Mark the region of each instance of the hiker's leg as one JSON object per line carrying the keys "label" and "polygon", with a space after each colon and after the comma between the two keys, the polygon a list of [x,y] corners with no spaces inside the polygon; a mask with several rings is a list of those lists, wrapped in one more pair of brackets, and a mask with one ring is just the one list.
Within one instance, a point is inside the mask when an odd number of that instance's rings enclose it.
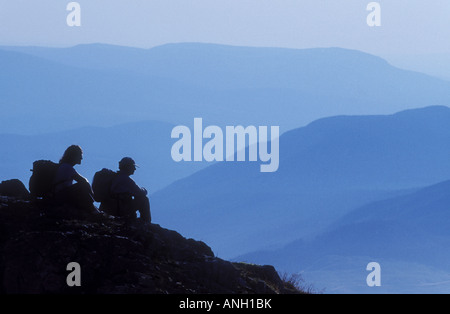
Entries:
{"label": "hiker's leg", "polygon": [[53,199],[56,205],[62,205],[73,202],[72,201],[71,198],[71,193],[70,193],[68,188],[62,190],[57,193],[56,192]]}
{"label": "hiker's leg", "polygon": [[140,218],[145,222],[151,222],[151,218],[150,205],[149,200],[147,196],[141,196],[135,198],[135,207],[140,213]]}
{"label": "hiker's leg", "polygon": [[98,213],[98,209],[94,205],[94,201],[92,189],[89,183],[77,183],[73,185],[69,188],[72,200],[77,207],[84,211]]}
{"label": "hiker's leg", "polygon": [[132,195],[126,194],[119,196],[119,216],[122,217],[130,219],[135,219],[136,217],[136,212],[135,208],[134,201],[131,196]]}
{"label": "hiker's leg", "polygon": [[118,206],[118,202],[116,199],[112,199],[112,198],[105,201],[101,202],[99,209],[101,211],[109,215],[115,216],[119,216]]}

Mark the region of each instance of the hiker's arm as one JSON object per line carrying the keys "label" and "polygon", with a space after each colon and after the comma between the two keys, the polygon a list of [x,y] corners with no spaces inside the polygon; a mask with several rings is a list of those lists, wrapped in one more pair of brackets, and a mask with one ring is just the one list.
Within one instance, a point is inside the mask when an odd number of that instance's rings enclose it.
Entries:
{"label": "hiker's arm", "polygon": [[148,193],[146,189],[142,187],[140,188],[141,190],[141,194],[142,192],[143,196],[147,196]]}
{"label": "hiker's arm", "polygon": [[147,194],[147,190],[144,188],[142,188],[136,185],[133,190],[132,194],[134,195],[141,196],[146,196]]}
{"label": "hiker's arm", "polygon": [[139,187],[130,177],[131,187],[131,192],[133,195],[140,196],[146,196],[147,194],[147,190],[144,188]]}
{"label": "hiker's arm", "polygon": [[73,179],[78,183],[88,183],[88,180],[77,172],[75,171],[74,170]]}

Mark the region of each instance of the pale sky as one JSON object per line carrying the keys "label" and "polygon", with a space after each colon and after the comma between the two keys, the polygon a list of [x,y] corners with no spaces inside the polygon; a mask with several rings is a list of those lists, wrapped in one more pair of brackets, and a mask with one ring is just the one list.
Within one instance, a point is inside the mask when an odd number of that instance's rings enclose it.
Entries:
{"label": "pale sky", "polygon": [[69,27],[66,23],[68,0],[0,0],[0,45],[26,45],[63,47],[86,43],[103,43],[148,48],[167,43],[190,42],[216,43],[233,45],[295,48],[338,47],[355,49],[376,54],[403,53],[450,53],[450,0],[377,0],[381,7],[381,27],[369,27],[365,21],[369,12],[365,9],[371,0],[126,0],[78,0],[81,7],[81,27]]}

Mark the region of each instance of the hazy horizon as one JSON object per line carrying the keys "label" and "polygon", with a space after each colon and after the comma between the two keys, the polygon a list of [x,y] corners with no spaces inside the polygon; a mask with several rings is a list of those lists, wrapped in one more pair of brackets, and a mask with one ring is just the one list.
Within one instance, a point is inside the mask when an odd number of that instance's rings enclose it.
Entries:
{"label": "hazy horizon", "polygon": [[369,27],[366,22],[369,12],[366,7],[371,1],[348,0],[330,1],[324,0],[286,1],[282,3],[266,0],[214,2],[203,0],[187,3],[179,0],[143,2],[132,4],[115,0],[90,2],[83,0],[77,1],[81,8],[81,26],[69,27],[66,22],[68,1],[56,4],[52,0],[32,1],[11,1],[0,0],[0,38],[0,45],[21,46],[69,47],[79,44],[100,43],[131,47],[150,48],[168,43],[194,42],[256,47],[308,48],[325,47],[338,47],[358,50],[379,55],[386,54],[409,54],[450,53],[450,42],[441,40],[450,36],[450,21],[446,13],[450,8],[450,2],[441,0],[425,1],[400,0],[393,3],[385,0],[377,1],[381,7],[381,26]]}

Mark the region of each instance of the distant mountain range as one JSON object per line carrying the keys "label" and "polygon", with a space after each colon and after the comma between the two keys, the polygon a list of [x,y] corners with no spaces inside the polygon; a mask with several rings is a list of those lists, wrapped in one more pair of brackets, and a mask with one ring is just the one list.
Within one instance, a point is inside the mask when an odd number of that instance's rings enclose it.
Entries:
{"label": "distant mountain range", "polygon": [[149,49],[142,49],[102,45],[84,45],[68,48],[16,47],[0,47],[1,86],[0,93],[0,105],[3,109],[0,119],[0,133],[31,134],[88,126],[107,126],[140,120],[157,120],[177,124],[191,123],[194,117],[202,117],[211,125],[280,125],[282,132],[299,127],[321,117],[346,114],[386,114],[409,108],[450,104],[450,82],[418,73],[395,68],[379,57],[356,51],[337,48],[297,49],[239,47],[208,44],[185,43],[165,45]]}
{"label": "distant mountain range", "polygon": [[280,137],[280,169],[273,173],[260,173],[258,162],[228,162],[218,163],[174,183],[153,195],[155,215],[163,224],[182,231],[190,236],[208,241],[217,253],[229,257],[233,254],[243,254],[249,249],[275,247],[299,238],[311,237],[320,233],[331,223],[353,209],[366,203],[401,194],[450,178],[450,108],[437,106],[399,112],[393,115],[375,116],[340,116],[321,119],[301,128],[287,132]]}

